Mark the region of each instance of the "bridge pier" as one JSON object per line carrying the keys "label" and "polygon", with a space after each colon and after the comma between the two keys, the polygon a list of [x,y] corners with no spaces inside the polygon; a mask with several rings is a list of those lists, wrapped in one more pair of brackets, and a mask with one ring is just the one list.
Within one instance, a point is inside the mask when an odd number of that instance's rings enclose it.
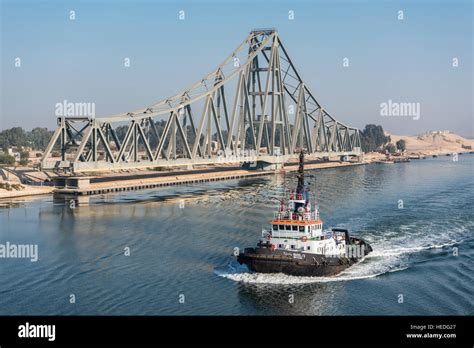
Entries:
{"label": "bridge pier", "polygon": [[58,176],[60,177],[56,177],[53,179],[54,185],[55,187],[60,188],[85,189],[86,189],[90,187],[90,181],[91,177],[87,176],[88,177],[68,176]]}

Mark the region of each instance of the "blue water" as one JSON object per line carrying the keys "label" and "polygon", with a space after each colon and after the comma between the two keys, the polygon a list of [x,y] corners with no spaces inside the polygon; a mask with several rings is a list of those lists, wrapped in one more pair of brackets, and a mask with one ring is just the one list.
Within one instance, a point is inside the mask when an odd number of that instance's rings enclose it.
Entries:
{"label": "blue water", "polygon": [[[55,314],[152,315],[254,315],[258,314],[359,315],[421,315],[474,314],[474,155],[461,155],[456,163],[449,156],[391,165],[370,165],[309,171],[312,190],[316,195],[321,215],[327,227],[345,227],[370,242],[374,250],[363,262],[332,278],[302,278],[283,275],[253,274],[237,264],[232,256],[235,247],[242,248],[256,244],[262,226],[267,224],[284,190],[295,185],[295,174],[280,174],[256,179],[240,180],[104,195],[80,199],[72,209],[69,199],[48,196],[0,204],[0,243],[38,244],[40,258],[36,263],[26,259],[0,259],[0,314],[51,315]],[[70,294],[75,294],[76,303],[70,304]],[[126,247],[130,248],[130,256],[123,255]],[[399,200],[403,200],[403,209],[399,209]]]}

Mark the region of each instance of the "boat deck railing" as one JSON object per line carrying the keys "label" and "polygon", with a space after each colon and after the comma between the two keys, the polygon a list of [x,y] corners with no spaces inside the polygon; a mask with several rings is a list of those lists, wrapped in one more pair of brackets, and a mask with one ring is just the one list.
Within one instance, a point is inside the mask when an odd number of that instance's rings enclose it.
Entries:
{"label": "boat deck railing", "polygon": [[274,215],[274,219],[279,220],[290,220],[294,221],[315,220],[319,220],[319,213],[315,211],[313,212],[296,213],[284,212],[275,212]]}

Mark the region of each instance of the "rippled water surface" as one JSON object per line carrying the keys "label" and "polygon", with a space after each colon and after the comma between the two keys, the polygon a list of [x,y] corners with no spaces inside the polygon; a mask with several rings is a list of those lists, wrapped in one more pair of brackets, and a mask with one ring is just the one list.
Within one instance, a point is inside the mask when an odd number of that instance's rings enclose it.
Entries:
{"label": "rippled water surface", "polygon": [[[374,250],[363,262],[332,278],[293,277],[279,274],[251,274],[231,257],[235,247],[253,246],[259,237],[261,226],[267,224],[284,190],[295,186],[295,174],[275,175],[262,178],[193,185],[82,198],[71,209],[71,202],[64,198],[43,197],[0,204],[0,243],[38,244],[40,258],[36,263],[23,259],[0,259],[0,314],[85,314],[208,315],[228,314],[389,315],[409,315],[474,314],[474,155],[462,155],[456,163],[450,157],[422,160],[404,164],[363,166],[309,171],[312,191],[316,193],[321,215],[327,227],[345,228],[369,241]],[[76,304],[69,303],[70,293],[76,296]],[[179,294],[184,294],[185,303],[179,303]],[[126,247],[130,248],[130,256],[123,255]],[[289,295],[294,295],[294,303],[289,303]]]}

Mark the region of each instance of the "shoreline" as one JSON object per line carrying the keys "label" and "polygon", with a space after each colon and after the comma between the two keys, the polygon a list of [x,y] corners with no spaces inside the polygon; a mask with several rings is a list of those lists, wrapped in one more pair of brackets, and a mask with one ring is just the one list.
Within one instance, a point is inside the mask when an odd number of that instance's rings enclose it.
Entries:
{"label": "shoreline", "polygon": [[50,186],[40,186],[22,185],[24,188],[21,190],[14,190],[10,191],[4,190],[0,191],[0,200],[8,198],[16,198],[34,196],[52,194],[55,188],[56,187]]}
{"label": "shoreline", "polygon": [[[290,164],[279,170],[273,170],[263,171],[257,170],[233,169],[226,171],[215,172],[211,170],[208,172],[196,174],[183,174],[175,173],[171,175],[141,179],[118,180],[107,182],[92,183],[87,187],[82,189],[74,188],[57,188],[53,193],[76,195],[90,195],[103,194],[126,191],[131,191],[177,185],[199,183],[220,181],[273,175],[281,173],[297,171],[298,165],[294,164]],[[367,164],[362,162],[352,163],[354,162],[326,162],[322,163],[311,163],[305,164],[305,169],[314,169],[333,168]]]}
{"label": "shoreline", "polygon": [[[12,198],[51,194],[92,195],[145,189],[186,184],[209,182],[274,175],[280,173],[297,171],[298,164],[289,163],[279,170],[272,170],[264,171],[256,170],[234,169],[215,171],[211,169],[207,172],[201,173],[197,173],[179,174],[179,172],[174,172],[164,176],[162,172],[157,172],[157,177],[104,181],[92,183],[86,188],[81,189],[75,188],[59,188],[52,186],[40,187],[36,186],[22,185],[25,189],[8,191],[4,190],[0,191],[0,200]],[[315,169],[334,168],[368,164],[363,162],[337,162],[308,163],[304,166],[308,170]]]}
{"label": "shoreline", "polygon": [[[460,155],[466,154],[470,154],[474,153],[474,151],[469,149],[464,150],[459,150],[450,152],[442,151],[408,151],[401,156],[390,156],[391,160],[402,159],[408,159],[413,160],[440,157],[447,156],[445,157],[452,156],[455,154]],[[367,161],[367,163],[371,163],[378,162],[386,160],[386,155],[378,152],[372,152],[364,154],[364,161]]]}
{"label": "shoreline", "polygon": [[[298,165],[292,162],[284,165],[283,169],[277,170],[270,170],[266,171],[229,168],[229,170],[221,170],[211,169],[199,173],[173,172],[163,176],[163,172],[156,172],[156,178],[151,173],[149,178],[134,178],[119,180],[113,180],[107,181],[107,177],[102,177],[102,181],[91,183],[87,188],[60,188],[53,186],[40,186],[22,185],[23,189],[10,191],[4,190],[0,190],[0,200],[33,196],[53,194],[78,195],[92,195],[157,188],[161,187],[188,184],[230,180],[265,176],[288,172],[293,172],[298,170]],[[305,170],[346,167],[371,164],[384,162],[386,158],[385,154],[377,153],[367,153],[361,162],[342,162],[338,161],[320,162],[308,161],[305,165]],[[409,152],[402,156],[392,157],[392,159],[405,159],[409,158],[413,160],[441,156],[451,156],[454,154],[445,152],[433,153],[428,152],[421,153]],[[469,154],[474,152],[466,149],[466,151],[457,151],[456,154]],[[413,158],[413,156],[418,156],[418,158]]]}

